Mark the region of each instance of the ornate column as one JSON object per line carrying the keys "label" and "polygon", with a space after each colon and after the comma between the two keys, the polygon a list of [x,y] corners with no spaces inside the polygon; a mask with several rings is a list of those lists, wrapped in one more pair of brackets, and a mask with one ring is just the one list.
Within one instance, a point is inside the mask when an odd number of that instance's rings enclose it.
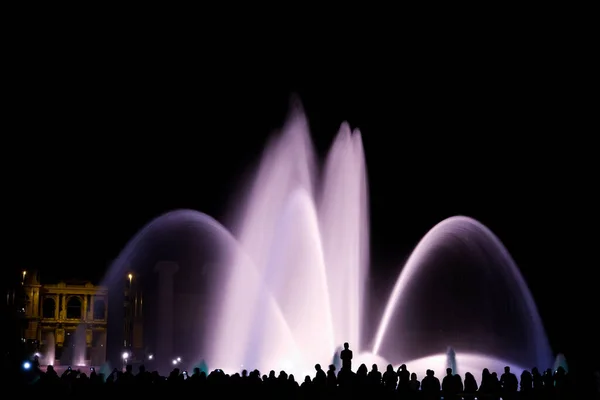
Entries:
{"label": "ornate column", "polygon": [[88,319],[88,296],[89,295],[85,294],[83,296],[83,303],[82,305],[83,309],[81,314],[82,316],[82,320],[85,321]]}
{"label": "ornate column", "polygon": [[93,321],[95,319],[94,315],[95,305],[95,295],[90,295],[90,310],[89,317],[88,319]]}
{"label": "ornate column", "polygon": [[178,269],[177,263],[171,262],[158,262],[155,267],[155,271],[159,273],[159,294],[158,331],[157,360],[162,365],[166,365],[174,355],[173,352],[173,327],[174,319],[173,315],[174,307],[174,294],[173,290],[174,284],[173,276]]}
{"label": "ornate column", "polygon": [[54,319],[57,320],[58,320],[59,316],[60,305],[59,300],[59,295],[53,295],[52,298],[54,302]]}
{"label": "ornate column", "polygon": [[59,319],[66,319],[66,294],[61,294],[61,300],[60,315]]}

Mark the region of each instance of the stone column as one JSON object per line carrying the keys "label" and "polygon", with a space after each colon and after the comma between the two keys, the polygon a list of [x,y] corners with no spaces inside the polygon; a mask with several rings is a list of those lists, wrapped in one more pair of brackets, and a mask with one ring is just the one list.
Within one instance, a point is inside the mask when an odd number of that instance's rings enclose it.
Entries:
{"label": "stone column", "polygon": [[90,295],[90,310],[88,319],[92,321],[95,319],[94,315],[95,305],[95,297],[94,295]]}
{"label": "stone column", "polygon": [[85,321],[88,319],[88,296],[89,295],[85,294],[83,296],[83,305],[82,303],[83,309],[81,314],[82,316],[82,320]]}
{"label": "stone column", "polygon": [[61,310],[60,319],[66,319],[66,297],[68,297],[64,294],[62,294],[61,297]]}
{"label": "stone column", "polygon": [[160,262],[155,265],[155,270],[159,275],[159,282],[158,299],[159,303],[158,322],[158,338],[156,351],[157,361],[162,365],[166,365],[174,357],[173,350],[174,337],[173,336],[174,310],[174,284],[173,277],[178,268],[177,263],[171,262]]}
{"label": "stone column", "polygon": [[60,317],[60,312],[61,306],[60,299],[60,295],[56,295],[54,298],[55,306],[55,318],[57,321]]}

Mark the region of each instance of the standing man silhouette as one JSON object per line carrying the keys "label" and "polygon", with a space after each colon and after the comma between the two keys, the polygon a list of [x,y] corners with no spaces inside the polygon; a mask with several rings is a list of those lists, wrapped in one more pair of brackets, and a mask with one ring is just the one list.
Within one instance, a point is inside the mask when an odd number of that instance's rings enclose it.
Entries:
{"label": "standing man silhouette", "polygon": [[340,356],[340,357],[342,361],[342,369],[345,370],[351,370],[351,363],[353,356],[353,354],[351,350],[349,350],[349,345],[346,341],[346,343],[344,343],[344,350],[341,351]]}

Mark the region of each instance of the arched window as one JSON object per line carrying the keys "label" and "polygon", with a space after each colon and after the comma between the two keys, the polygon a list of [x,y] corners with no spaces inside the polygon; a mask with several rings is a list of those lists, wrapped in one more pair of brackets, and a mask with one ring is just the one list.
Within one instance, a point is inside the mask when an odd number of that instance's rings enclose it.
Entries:
{"label": "arched window", "polygon": [[93,316],[95,320],[103,320],[105,317],[106,306],[104,301],[101,299],[96,298],[94,301],[94,305]]}
{"label": "arched window", "polygon": [[43,318],[55,318],[56,304],[54,299],[50,297],[48,297],[44,299],[42,309],[42,314]]}
{"label": "arched window", "polygon": [[82,313],[82,309],[81,300],[77,297],[72,297],[68,300],[67,305],[67,309],[66,311],[67,315],[67,319],[81,319]]}

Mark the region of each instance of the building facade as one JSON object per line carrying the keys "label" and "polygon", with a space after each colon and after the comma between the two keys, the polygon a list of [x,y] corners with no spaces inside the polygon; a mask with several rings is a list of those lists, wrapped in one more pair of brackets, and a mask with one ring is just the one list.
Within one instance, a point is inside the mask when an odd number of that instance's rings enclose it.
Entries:
{"label": "building facade", "polygon": [[23,308],[24,327],[22,340],[38,354],[41,365],[101,366],[106,360],[108,305],[108,289],[88,282],[60,282],[56,284],[42,284],[36,272],[23,271],[23,279],[22,284],[24,293]]}

